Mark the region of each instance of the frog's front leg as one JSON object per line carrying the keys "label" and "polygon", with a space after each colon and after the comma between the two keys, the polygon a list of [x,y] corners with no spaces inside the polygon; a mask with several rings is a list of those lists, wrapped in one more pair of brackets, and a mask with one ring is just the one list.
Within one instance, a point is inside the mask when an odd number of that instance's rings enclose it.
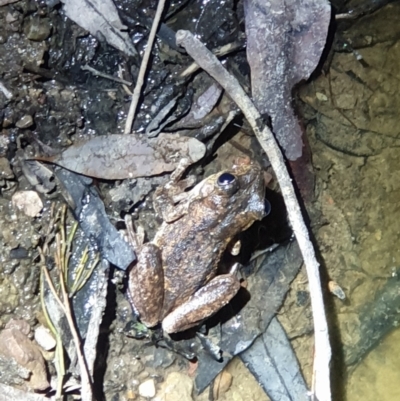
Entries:
{"label": "frog's front leg", "polygon": [[184,191],[195,184],[196,180],[195,176],[190,176],[185,179],[181,179],[187,167],[192,164],[189,159],[183,158],[175,170],[171,175],[169,180],[165,185],[157,188],[154,194],[154,207],[157,214],[166,222],[170,223],[178,219],[187,213],[187,205],[184,201],[187,197],[189,193]]}
{"label": "frog's front leg", "polygon": [[167,333],[173,333],[186,330],[197,325],[218,311],[232,299],[240,289],[240,282],[234,274],[231,273],[217,276],[204,286],[194,293],[190,299],[176,308],[163,319],[162,326]]}

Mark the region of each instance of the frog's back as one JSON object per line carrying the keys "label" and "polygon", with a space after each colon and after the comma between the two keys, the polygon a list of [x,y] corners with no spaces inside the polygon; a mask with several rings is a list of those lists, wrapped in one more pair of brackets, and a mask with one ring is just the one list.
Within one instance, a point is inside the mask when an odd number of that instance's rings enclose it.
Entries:
{"label": "frog's back", "polygon": [[164,316],[185,301],[195,292],[215,276],[222,255],[230,239],[230,235],[225,235],[221,237],[220,233],[215,224],[215,217],[213,214],[209,215],[204,214],[201,216],[192,213],[185,216],[173,224],[164,223],[163,232],[164,244],[159,244],[162,254],[162,258],[164,274],[164,286],[165,290],[164,299]]}

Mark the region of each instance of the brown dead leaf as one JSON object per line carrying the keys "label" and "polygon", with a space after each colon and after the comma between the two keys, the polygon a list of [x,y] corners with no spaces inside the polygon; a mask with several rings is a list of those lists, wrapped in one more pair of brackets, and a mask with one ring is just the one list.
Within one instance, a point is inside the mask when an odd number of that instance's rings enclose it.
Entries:
{"label": "brown dead leaf", "polygon": [[292,91],[294,86],[301,81],[308,79],[318,63],[325,45],[331,16],[331,9],[328,0],[289,0],[285,1],[273,0],[267,2],[262,0],[244,0],[244,6],[247,41],[247,58],[251,69],[252,93],[255,104],[261,114],[266,114],[271,117],[273,130],[288,159],[293,161],[301,157],[303,151],[302,130],[292,107]]}
{"label": "brown dead leaf", "polygon": [[206,148],[204,144],[196,139],[172,134],[162,133],[156,138],[149,138],[143,135],[122,135],[122,134],[99,136],[84,142],[73,145],[60,154],[52,157],[39,157],[35,159],[53,163],[72,171],[92,177],[110,180],[153,176],[174,170],[182,158],[188,158],[193,164],[204,156]]}

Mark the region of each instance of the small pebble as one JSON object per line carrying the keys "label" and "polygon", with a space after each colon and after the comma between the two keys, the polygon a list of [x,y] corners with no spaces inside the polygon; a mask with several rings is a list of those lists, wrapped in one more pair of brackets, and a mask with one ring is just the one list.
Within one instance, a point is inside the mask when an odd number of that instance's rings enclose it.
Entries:
{"label": "small pebble", "polygon": [[316,92],[316,97],[319,101],[326,102],[328,101],[328,97],[324,94],[320,92]]}
{"label": "small pebble", "polygon": [[18,260],[25,259],[29,258],[29,252],[23,247],[19,247],[19,246],[15,248],[10,250],[9,257],[10,259],[14,259]]}
{"label": "small pebble", "polygon": [[18,13],[14,12],[15,13],[10,13],[10,12],[6,14],[6,18],[5,19],[8,24],[10,24],[16,21],[18,21]]}
{"label": "small pebble", "polygon": [[232,375],[228,372],[224,370],[216,377],[214,381],[213,392],[213,396],[214,400],[218,400],[222,395],[228,391],[231,386],[232,382]]}
{"label": "small pebble", "polygon": [[334,295],[340,299],[343,300],[347,297],[346,296],[343,290],[338,284],[337,282],[333,281],[329,281],[328,286],[329,291]]}
{"label": "small pebble", "polygon": [[28,322],[22,319],[11,319],[5,326],[6,329],[16,329],[22,333],[27,336],[30,334],[31,330],[30,326]]}
{"label": "small pebble", "polygon": [[12,179],[14,176],[14,174],[10,166],[10,164],[7,158],[3,157],[0,157],[0,177],[6,179]]}
{"label": "small pebble", "polygon": [[132,390],[128,390],[126,394],[126,396],[127,400],[132,401],[136,399],[137,397],[136,392],[135,394]]}
{"label": "small pebble", "polygon": [[24,129],[29,127],[33,125],[33,119],[31,115],[24,115],[18,122],[17,120],[16,126],[17,128]]}
{"label": "small pebble", "polygon": [[37,192],[33,191],[17,191],[12,197],[12,203],[13,207],[21,211],[26,215],[30,217],[35,217],[39,215],[43,208],[43,203]]}
{"label": "small pebble", "polygon": [[34,337],[36,341],[44,350],[48,351],[53,350],[56,346],[56,341],[51,333],[49,329],[43,326],[40,326],[35,330]]}
{"label": "small pebble", "polygon": [[156,392],[155,383],[153,379],[150,379],[140,384],[138,389],[140,396],[147,398],[151,398],[155,396]]}
{"label": "small pebble", "polygon": [[141,380],[147,379],[149,376],[149,372],[145,371],[141,371],[137,376],[138,379]]}
{"label": "small pebble", "polygon": [[33,17],[26,23],[24,31],[28,39],[35,41],[44,41],[50,36],[51,32],[51,24],[48,18]]}

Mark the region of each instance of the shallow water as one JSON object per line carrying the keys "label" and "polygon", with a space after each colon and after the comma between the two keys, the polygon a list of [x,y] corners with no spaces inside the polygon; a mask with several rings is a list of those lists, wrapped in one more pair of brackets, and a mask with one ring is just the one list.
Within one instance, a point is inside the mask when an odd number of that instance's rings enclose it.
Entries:
{"label": "shallow water", "polygon": [[[322,75],[301,90],[301,99],[308,105],[303,109],[308,119],[307,130],[313,157],[313,165],[317,178],[315,207],[322,213],[313,224],[319,224],[315,234],[328,279],[333,280],[346,292],[346,300],[342,301],[334,297],[328,298],[327,308],[332,327],[333,363],[333,394],[337,400],[392,400],[400,398],[399,330],[394,330],[398,324],[396,316],[400,306],[396,290],[400,264],[399,234],[400,230],[400,182],[399,177],[400,141],[400,43],[397,39],[399,29],[392,22],[400,13],[399,3],[393,3],[355,24],[344,32],[344,36],[355,38],[371,37],[372,46],[357,49],[357,53],[335,53],[327,74]],[[305,331],[301,324],[296,328],[287,323],[295,337]],[[304,372],[309,380],[311,362]],[[371,337],[375,339],[366,347],[366,342]],[[305,352],[300,358],[304,365]],[[356,55],[363,57],[361,61],[357,60]],[[298,338],[295,343],[302,343]]]}
{"label": "shallow water", "polygon": [[366,401],[373,400],[390,401],[400,399],[400,387],[399,383],[400,375],[400,360],[398,356],[400,351],[400,330],[395,330],[385,338],[380,345],[369,354],[349,377],[346,387],[346,400],[358,401],[361,400]]}

